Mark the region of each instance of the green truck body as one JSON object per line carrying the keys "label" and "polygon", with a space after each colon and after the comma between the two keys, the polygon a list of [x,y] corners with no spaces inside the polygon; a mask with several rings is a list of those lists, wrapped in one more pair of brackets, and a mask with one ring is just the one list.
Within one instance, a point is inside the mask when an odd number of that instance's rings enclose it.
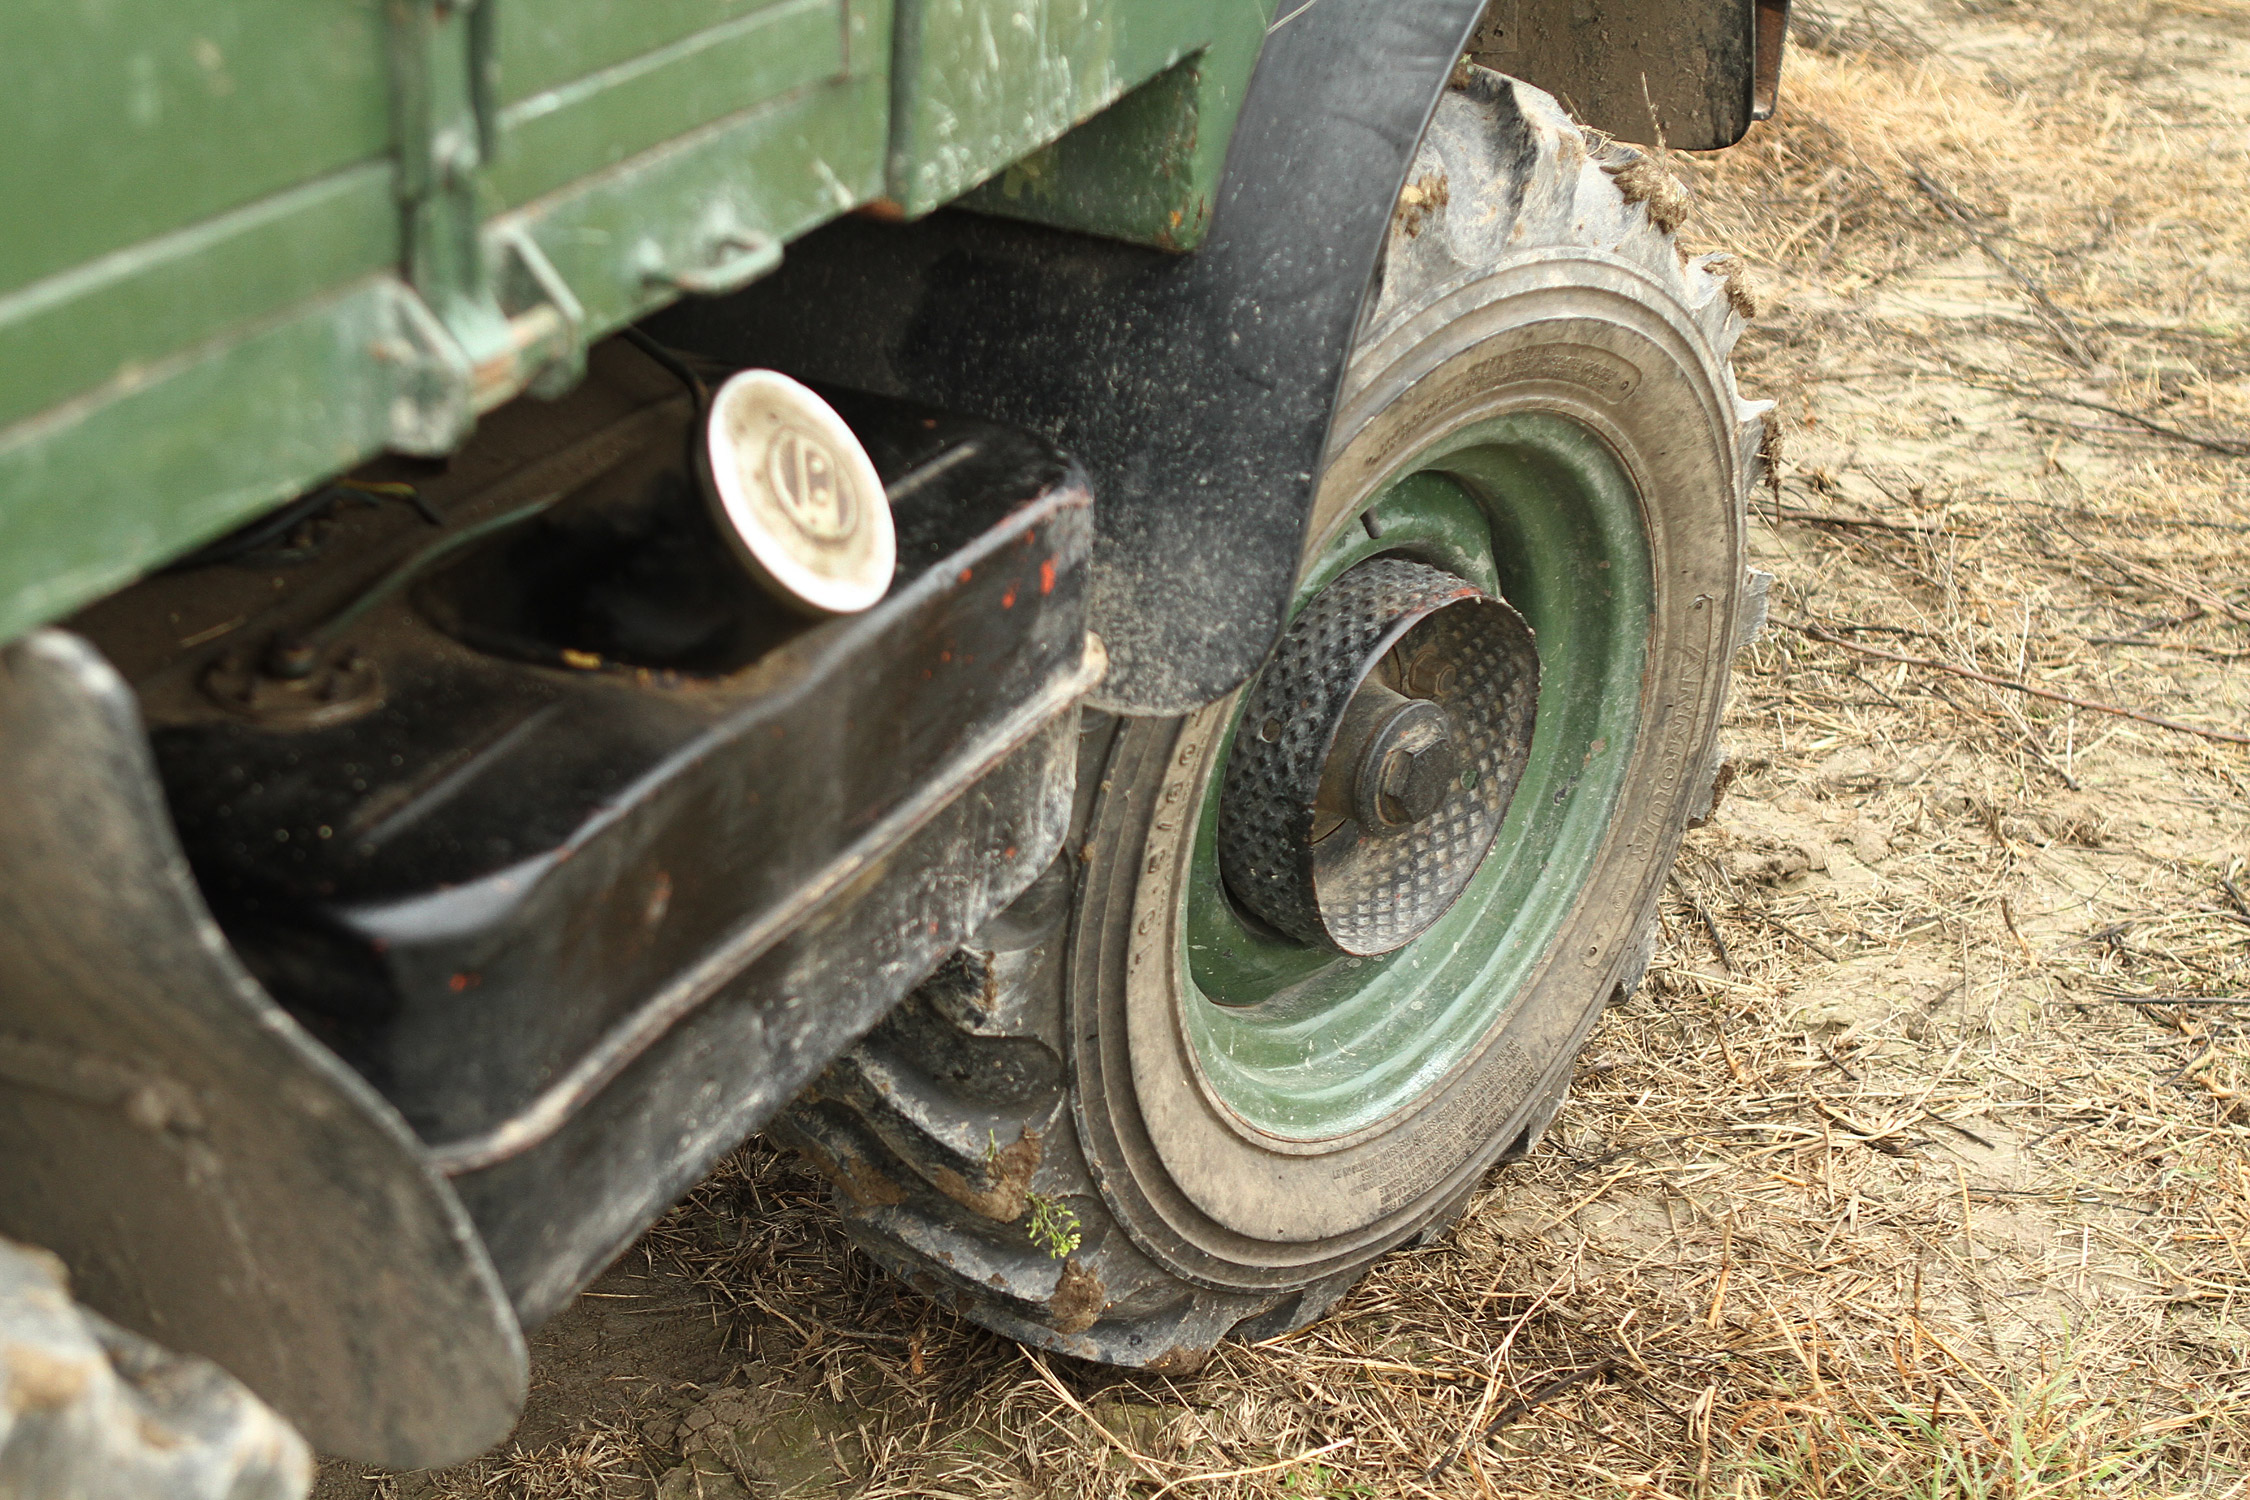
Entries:
{"label": "green truck body", "polygon": [[31,0],[0,21],[0,641],[59,616],[284,498],[379,451],[444,452],[489,408],[523,391],[566,387],[587,343],[686,293],[727,291],[773,268],[791,238],[848,211],[912,218],[968,194],[984,209],[1184,250],[1197,243],[1271,0],[141,0]]}

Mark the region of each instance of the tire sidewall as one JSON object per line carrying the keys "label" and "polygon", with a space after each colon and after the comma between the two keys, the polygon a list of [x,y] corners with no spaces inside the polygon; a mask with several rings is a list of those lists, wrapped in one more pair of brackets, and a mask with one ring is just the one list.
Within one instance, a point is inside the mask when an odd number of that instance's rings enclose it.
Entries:
{"label": "tire sidewall", "polygon": [[1105,1199],[1139,1245],[1187,1280],[1225,1289],[1264,1290],[1330,1275],[1402,1241],[1460,1195],[1557,1095],[1581,1041],[1629,965],[1713,756],[1743,575],[1742,470],[1727,366],[1675,289],[1620,256],[1570,247],[1523,252],[1430,297],[1371,333],[1355,356],[1311,522],[1309,560],[1399,475],[1421,465],[1464,427],[1517,412],[1556,415],[1598,437],[1636,490],[1651,573],[1651,609],[1638,725],[1612,817],[1580,892],[1523,987],[1452,1069],[1406,1107],[1351,1135],[1313,1143],[1264,1136],[1230,1111],[1205,1079],[1181,1020],[1186,981],[1180,926],[1198,811],[1234,704],[1231,698],[1180,719],[1128,721],[1118,736],[1094,813],[1074,931],[1069,1016],[1076,1112]]}

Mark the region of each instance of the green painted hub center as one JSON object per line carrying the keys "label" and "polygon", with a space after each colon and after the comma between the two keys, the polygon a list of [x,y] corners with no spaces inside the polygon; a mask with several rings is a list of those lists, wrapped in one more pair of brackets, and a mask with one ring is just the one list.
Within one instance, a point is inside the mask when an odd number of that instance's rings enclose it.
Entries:
{"label": "green painted hub center", "polygon": [[1616,805],[1638,726],[1653,584],[1639,496],[1607,447],[1580,426],[1547,414],[1514,414],[1463,428],[1404,467],[1310,567],[1293,607],[1299,609],[1347,569],[1372,556],[1393,553],[1449,570],[1508,600],[1533,627],[1542,675],[1529,763],[1489,854],[1454,907],[1410,944],[1376,958],[1348,958],[1283,937],[1241,910],[1220,883],[1216,831],[1221,774],[1238,725],[1226,726],[1207,783],[1183,908],[1185,1024],[1204,1073],[1224,1103],[1251,1127],[1285,1138],[1314,1141],[1353,1133],[1410,1105],[1466,1057],[1514,1002],[1587,882]]}

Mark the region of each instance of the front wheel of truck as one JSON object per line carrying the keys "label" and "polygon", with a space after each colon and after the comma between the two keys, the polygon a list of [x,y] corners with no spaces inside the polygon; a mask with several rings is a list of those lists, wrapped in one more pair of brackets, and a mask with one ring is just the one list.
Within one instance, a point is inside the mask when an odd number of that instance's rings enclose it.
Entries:
{"label": "front wheel of truck", "polygon": [[833,1177],[849,1228],[875,1258],[982,1323],[1028,1343],[1114,1364],[1185,1370],[1230,1332],[1262,1337],[1313,1319],[1386,1251],[1448,1220],[1496,1161],[1528,1149],[1561,1104],[1576,1050],[1608,1001],[1636,985],[1648,958],[1658,895],[1685,826],[1708,807],[1730,656],[1762,616],[1763,596],[1743,560],[1744,501],[1759,459],[1763,408],[1739,398],[1728,360],[1745,311],[1723,260],[1690,261],[1673,239],[1675,187],[1637,154],[1589,138],[1538,90],[1471,68],[1441,100],[1403,193],[1332,431],[1289,626],[1258,677],[1182,719],[1088,719],[1072,845],[1045,877],[799,1100],[779,1129]]}

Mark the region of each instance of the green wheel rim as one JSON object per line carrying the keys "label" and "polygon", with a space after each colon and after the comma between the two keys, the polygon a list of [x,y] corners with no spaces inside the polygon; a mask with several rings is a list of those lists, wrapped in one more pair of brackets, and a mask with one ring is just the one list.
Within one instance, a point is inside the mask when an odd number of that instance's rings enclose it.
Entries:
{"label": "green wheel rim", "polygon": [[1639,496],[1610,450],[1585,428],[1549,414],[1508,414],[1460,430],[1401,468],[1309,568],[1292,608],[1300,608],[1346,569],[1371,556],[1394,552],[1448,569],[1507,599],[1533,627],[1541,666],[1538,712],[1528,766],[1490,852],[1457,904],[1406,947],[1376,958],[1353,958],[1299,944],[1246,917],[1219,880],[1216,835],[1219,784],[1236,725],[1225,725],[1207,784],[1181,913],[1184,1026],[1210,1087],[1245,1125],[1282,1139],[1319,1140],[1353,1134],[1412,1105],[1472,1053],[1514,1002],[1588,881],[1618,801],[1638,726],[1653,584]]}

